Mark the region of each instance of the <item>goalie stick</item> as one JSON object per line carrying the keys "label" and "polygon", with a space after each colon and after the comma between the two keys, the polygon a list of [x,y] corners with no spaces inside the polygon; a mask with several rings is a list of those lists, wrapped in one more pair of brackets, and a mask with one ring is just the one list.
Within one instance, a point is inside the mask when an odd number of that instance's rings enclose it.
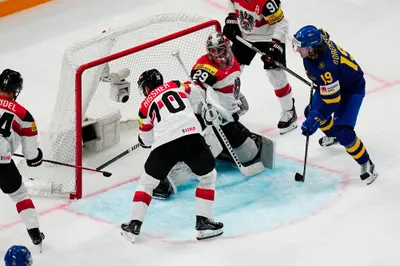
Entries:
{"label": "goalie stick", "polygon": [[[80,168],[83,170],[91,171],[93,172],[102,173],[104,177],[109,177],[113,174],[112,173],[105,171],[98,171],[100,170],[90,168],[77,165],[74,165],[60,162],[56,161],[43,159],[42,161],[45,162],[59,165],[69,167],[76,168]],[[21,154],[14,154],[14,156],[23,158],[25,157]]]}
{"label": "goalie stick", "polygon": [[[312,102],[313,89],[316,87],[315,86],[314,84],[308,81],[293,71],[286,67],[280,63],[275,61],[274,63],[280,68],[284,70],[292,75],[307,85],[310,86],[310,92],[309,105],[311,108]],[[305,180],[307,163],[308,153],[309,139],[309,135],[306,136],[305,150],[304,159],[303,170],[303,174],[298,173],[296,172],[294,179],[298,182],[304,182]],[[254,51],[261,55],[266,55],[266,54],[250,43],[242,38],[241,36],[236,35],[236,39]]]}
{"label": "goalie stick", "polygon": [[[240,171],[243,175],[248,177],[251,176],[258,174],[264,171],[264,166],[261,161],[248,166],[244,166],[240,161],[235,152],[221,128],[216,120],[214,120],[213,125],[216,129],[223,142]],[[177,60],[191,82],[193,86],[196,86],[191,78],[189,73],[180,56],[180,53],[181,52],[177,51],[172,54]],[[207,88],[205,88],[199,81],[199,85],[205,90],[205,97],[202,101],[203,105],[207,107]]]}

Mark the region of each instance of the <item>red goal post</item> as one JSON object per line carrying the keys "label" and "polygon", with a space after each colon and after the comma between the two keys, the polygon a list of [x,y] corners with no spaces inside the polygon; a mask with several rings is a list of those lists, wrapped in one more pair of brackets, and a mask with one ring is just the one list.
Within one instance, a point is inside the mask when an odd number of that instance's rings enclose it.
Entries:
{"label": "red goal post", "polygon": [[[83,136],[82,129],[84,119],[117,110],[121,113],[121,122],[128,122],[138,119],[137,112],[143,96],[139,93],[136,82],[141,72],[153,68],[158,68],[166,80],[176,79],[187,80],[186,76],[172,55],[178,49],[181,53],[181,57],[188,67],[193,65],[198,57],[206,53],[205,43],[210,32],[221,31],[221,25],[217,20],[190,14],[161,14],[119,29],[114,29],[86,41],[75,44],[68,48],[64,55],[59,91],[48,138],[48,149],[44,152],[45,158],[80,166],[84,165],[82,141]],[[34,182],[34,189],[29,187],[31,194],[50,196],[51,195],[64,196],[68,195],[70,199],[81,199],[83,194],[82,168],[69,169],[65,167],[46,164],[42,167],[28,169],[22,164],[17,165],[29,178],[30,183]],[[113,102],[109,97],[109,86],[98,80],[105,68],[109,68],[111,72],[116,72],[123,68],[128,68],[131,72],[127,79],[131,84],[130,99],[125,103]]]}

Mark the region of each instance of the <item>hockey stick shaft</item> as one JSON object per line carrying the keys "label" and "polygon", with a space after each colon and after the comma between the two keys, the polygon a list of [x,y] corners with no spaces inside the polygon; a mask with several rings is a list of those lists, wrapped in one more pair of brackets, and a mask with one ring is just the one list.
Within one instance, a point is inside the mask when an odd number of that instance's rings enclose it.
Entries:
{"label": "hockey stick shaft", "polygon": [[[101,173],[106,177],[110,177],[112,174],[112,173],[104,171],[100,171],[96,169],[86,167],[82,166],[69,164],[56,161],[44,159],[41,161],[54,164],[69,167],[76,168],[80,168],[80,169],[94,172]],[[21,154],[14,154],[14,156],[23,158],[25,157]]]}
{"label": "hockey stick shaft", "polygon": [[[303,174],[301,175],[298,173],[295,174],[295,181],[302,182],[304,182],[305,181],[307,165],[308,152],[309,144],[309,140],[310,136],[308,133],[306,137],[305,148],[303,166]],[[313,90],[314,84],[311,84],[310,89],[309,105],[311,109],[312,104],[313,92]]]}
{"label": "hockey stick shaft", "polygon": [[140,145],[138,142],[137,144],[136,144],[123,152],[113,158],[101,165],[96,168],[96,170],[100,170],[104,169],[104,168],[118,160],[128,154],[132,152],[141,146]]}
{"label": "hockey stick shaft", "polygon": [[[307,85],[311,87],[312,85],[311,83],[299,75],[297,73],[286,67],[282,64],[278,62],[275,62],[276,65],[280,68],[284,70],[292,75]],[[254,51],[260,54],[261,55],[266,55],[266,54],[250,43],[241,37],[237,35],[236,38],[239,41]]]}
{"label": "hockey stick shaft", "polygon": [[[308,155],[309,139],[310,137],[309,133],[306,137],[305,150],[304,160],[303,171],[303,182],[304,182],[306,175],[307,161]],[[309,101],[310,109],[312,105],[313,91],[313,83],[310,87],[310,92]]]}
{"label": "hockey stick shaft", "polygon": [[[256,174],[262,172],[264,169],[263,165],[262,168],[255,165],[254,169],[251,169],[251,166],[246,166],[248,167],[243,166],[229,142],[226,136],[221,128],[217,122],[218,121],[214,121],[213,124],[224,143],[227,149],[234,161],[237,166],[243,175],[248,176]],[[190,76],[189,72],[186,67],[180,56],[179,51],[176,52],[172,54],[175,57],[186,74],[192,85],[196,86]],[[207,106],[207,88],[200,82],[198,82],[199,86],[205,91],[205,96],[202,102],[204,106]]]}

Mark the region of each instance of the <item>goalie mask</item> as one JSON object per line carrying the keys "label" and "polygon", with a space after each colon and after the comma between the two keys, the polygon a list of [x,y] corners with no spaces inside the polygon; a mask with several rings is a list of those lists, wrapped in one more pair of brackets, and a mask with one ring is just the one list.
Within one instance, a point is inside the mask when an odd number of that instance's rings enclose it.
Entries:
{"label": "goalie mask", "polygon": [[161,73],[156,69],[152,69],[146,71],[141,74],[137,83],[140,90],[143,94],[147,97],[150,92],[154,89],[163,84],[163,77]]}
{"label": "goalie mask", "polygon": [[0,75],[0,91],[9,92],[14,94],[13,100],[14,99],[15,101],[22,90],[23,86],[23,81],[22,77],[20,73],[10,69],[5,69]]}
{"label": "goalie mask", "polygon": [[206,46],[209,58],[218,68],[225,69],[230,68],[233,64],[233,54],[231,48],[230,42],[221,32],[217,32],[209,35]]}

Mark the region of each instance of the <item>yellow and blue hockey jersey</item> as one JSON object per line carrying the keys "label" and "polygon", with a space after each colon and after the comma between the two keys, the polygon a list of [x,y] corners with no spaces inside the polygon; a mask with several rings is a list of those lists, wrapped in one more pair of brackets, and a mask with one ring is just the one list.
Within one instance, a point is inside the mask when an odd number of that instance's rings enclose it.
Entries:
{"label": "yellow and blue hockey jersey", "polygon": [[363,71],[351,55],[329,39],[329,34],[322,29],[322,42],[324,50],[322,54],[317,59],[313,60],[306,58],[303,59],[303,63],[308,77],[317,85],[319,93],[323,102],[317,111],[324,117],[327,117],[337,110],[340,104],[342,98],[350,94],[365,94],[365,81]]}

